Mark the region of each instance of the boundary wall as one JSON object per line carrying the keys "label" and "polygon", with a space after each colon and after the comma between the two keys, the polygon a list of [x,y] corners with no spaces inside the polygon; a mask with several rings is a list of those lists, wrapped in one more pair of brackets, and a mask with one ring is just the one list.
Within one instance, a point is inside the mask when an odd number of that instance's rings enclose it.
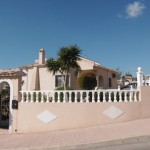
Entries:
{"label": "boundary wall", "polygon": [[[50,92],[47,92],[46,97],[43,91],[41,91],[42,95],[39,96],[41,101],[37,101],[39,98],[35,97],[35,92],[38,96],[40,94],[36,91],[31,91],[31,93],[28,91],[22,91],[22,100],[19,104],[17,122],[17,132],[20,133],[36,132],[60,130],[77,128],[81,128],[99,125],[102,124],[114,123],[134,120],[139,119],[146,117],[150,117],[150,110],[148,104],[150,107],[150,100],[146,97],[150,92],[150,87],[140,87],[140,90],[131,90],[127,91],[117,90],[109,90],[89,91],[78,91],[78,95],[76,100],[74,98],[74,102],[70,101],[72,99],[65,93],[64,95],[69,98],[60,101],[60,96],[58,96],[60,94],[62,94],[62,91],[54,91],[57,92],[57,101],[53,101],[50,97]],[[91,100],[83,93],[89,94],[92,93]],[[96,100],[94,95],[99,95],[96,98]],[[56,97],[55,95],[51,96],[56,98]],[[103,93],[101,97],[100,95],[101,93]],[[74,92],[67,91],[71,93]],[[144,94],[145,96],[141,95]],[[59,97],[59,101],[58,98]]]}

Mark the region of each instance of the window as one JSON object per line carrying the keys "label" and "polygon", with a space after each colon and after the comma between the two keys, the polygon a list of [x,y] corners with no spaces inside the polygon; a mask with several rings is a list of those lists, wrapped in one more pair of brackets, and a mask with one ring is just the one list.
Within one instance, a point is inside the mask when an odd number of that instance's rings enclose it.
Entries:
{"label": "window", "polygon": [[55,78],[55,87],[62,87],[63,86],[63,82],[62,77],[61,75],[56,75]]}
{"label": "window", "polygon": [[112,87],[112,81],[110,77],[109,80],[109,87]]}
{"label": "window", "polygon": [[116,78],[116,74],[114,72],[112,75],[112,78]]}
{"label": "window", "polygon": [[[63,80],[62,75],[55,75],[55,87],[63,87]],[[67,86],[70,86],[70,76],[68,74],[67,79]]]}

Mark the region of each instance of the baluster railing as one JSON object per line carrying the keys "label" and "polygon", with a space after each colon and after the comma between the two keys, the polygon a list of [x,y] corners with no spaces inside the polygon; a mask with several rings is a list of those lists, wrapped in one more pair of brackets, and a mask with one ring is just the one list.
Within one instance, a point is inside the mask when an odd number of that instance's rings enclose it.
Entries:
{"label": "baluster railing", "polygon": [[106,92],[103,92],[103,102],[106,102]]}
{"label": "baluster railing", "polygon": [[97,102],[100,102],[100,93],[101,92],[97,91]]}
{"label": "baluster railing", "polygon": [[74,93],[75,95],[75,103],[77,103],[77,96],[78,92],[75,91]]}
{"label": "baluster railing", "polygon": [[108,92],[108,102],[112,102],[111,99],[111,93],[113,92]]}
{"label": "baluster railing", "polygon": [[123,102],[122,97],[122,93],[123,92],[119,91],[119,101],[117,102]]}
{"label": "baluster railing", "polygon": [[36,103],[50,103],[48,102],[55,103],[62,103],[60,102],[67,103],[65,102],[73,103],[77,103],[77,102],[81,103],[86,102],[86,103],[93,102],[91,103],[102,102],[135,102],[139,101],[139,91],[137,90],[98,90],[84,90],[64,91],[55,91],[51,90],[53,91],[21,91],[21,102],[31,103],[35,102]]}
{"label": "baluster railing", "polygon": [[90,92],[86,91],[86,102],[89,103],[89,93]]}
{"label": "baluster railing", "polygon": [[30,92],[31,98],[31,103],[35,102],[33,100],[33,92]]}
{"label": "baluster railing", "polygon": [[44,103],[44,92],[42,92],[40,93],[41,97],[41,103]]}
{"label": "baluster railing", "polygon": [[80,103],[83,103],[83,92],[80,92]]}
{"label": "baluster railing", "polygon": [[117,102],[117,92],[114,92],[114,102]]}
{"label": "baluster railing", "polygon": [[127,97],[127,92],[125,90],[124,95],[124,102],[128,102]]}
{"label": "baluster railing", "polygon": [[72,103],[72,92],[68,92],[69,98],[69,103]]}
{"label": "baluster railing", "polygon": [[27,93],[26,91],[26,103],[30,102],[29,101],[28,91]]}
{"label": "baluster railing", "polygon": [[91,94],[92,92],[92,103],[96,102],[95,101],[95,94],[92,90]]}
{"label": "baluster railing", "polygon": [[135,91],[134,94],[134,99],[133,97],[134,101],[134,102],[138,102],[137,95],[137,91]]}
{"label": "baluster railing", "polygon": [[46,101],[44,102],[49,103],[49,97],[50,93],[48,92],[46,92]]}
{"label": "baluster railing", "polygon": [[36,92],[36,103],[40,102],[39,101],[39,92]]}
{"label": "baluster railing", "polygon": [[133,97],[133,91],[127,93],[129,93],[129,102],[134,102]]}

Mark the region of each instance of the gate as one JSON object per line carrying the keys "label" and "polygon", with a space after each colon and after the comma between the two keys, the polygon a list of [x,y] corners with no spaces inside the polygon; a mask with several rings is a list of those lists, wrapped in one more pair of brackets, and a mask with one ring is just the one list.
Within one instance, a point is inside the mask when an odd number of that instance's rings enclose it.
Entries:
{"label": "gate", "polygon": [[9,127],[9,120],[10,108],[9,110],[10,106],[9,108],[10,104],[10,87],[8,83],[6,82],[2,82],[1,85],[0,101],[0,128],[4,128],[8,129]]}

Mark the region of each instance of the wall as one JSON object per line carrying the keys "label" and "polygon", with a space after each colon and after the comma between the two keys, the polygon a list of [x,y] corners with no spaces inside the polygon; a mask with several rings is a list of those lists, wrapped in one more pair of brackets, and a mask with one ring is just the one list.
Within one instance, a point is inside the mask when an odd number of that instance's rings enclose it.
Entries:
{"label": "wall", "polygon": [[[110,70],[100,67],[96,67],[95,65],[94,69],[97,71],[96,75],[98,76],[102,76],[103,78],[103,83],[104,87],[102,88],[107,89],[112,89],[110,88],[115,89],[117,89],[118,86],[117,81],[117,77],[115,78],[112,77],[113,72],[116,76],[116,72],[114,72]],[[109,78],[111,78],[112,83],[112,87],[109,87]]]}
{"label": "wall", "polygon": [[81,70],[85,70],[90,69],[88,70],[93,69],[94,63],[96,62],[86,59],[87,58],[82,58],[78,61],[79,67],[80,65]]}
{"label": "wall", "polygon": [[[126,121],[138,119],[141,117],[141,113],[139,109],[141,105],[141,102],[134,102],[132,103],[19,103],[18,120],[18,133],[46,131],[60,130],[65,129],[79,128],[92,126],[96,125]],[[46,110],[47,110],[57,116],[54,120],[48,123],[44,123],[36,117],[37,115]],[[118,109],[123,113],[114,119],[113,119],[105,115],[103,112],[107,110],[109,108]],[[113,114],[114,110],[112,110]]]}
{"label": "wall", "polygon": [[53,76],[53,74],[49,72],[48,72],[46,67],[40,67],[39,70],[40,84],[40,89],[43,90],[51,90],[55,89],[55,76]]}
{"label": "wall", "polygon": [[150,86],[142,86],[141,88],[140,86],[141,100],[142,100],[141,103],[142,101],[141,105],[142,113],[141,114],[142,118],[146,118],[150,117]]}
{"label": "wall", "polygon": [[[49,103],[51,102],[46,103],[42,103],[20,102],[19,105],[18,113],[17,126],[17,132],[20,133],[34,132],[47,131],[61,130],[65,129],[80,128],[94,126],[102,124],[114,123],[134,120],[138,119],[149,118],[150,116],[150,102],[149,97],[150,91],[150,87],[139,87],[139,101],[127,102],[106,102],[80,103]],[[47,123],[42,122],[41,120],[36,117],[41,113],[45,111],[53,113],[52,114],[56,116],[57,117],[53,120]],[[112,114],[112,118],[110,117]]]}
{"label": "wall", "polygon": [[[149,110],[150,104],[149,96],[150,92],[150,87],[139,87],[139,100],[137,101],[123,102],[101,102],[85,103],[87,102],[81,103],[82,102],[74,103],[65,103],[67,102],[61,103],[51,102],[35,103],[37,102],[31,103],[30,101],[26,102],[27,101],[21,102],[19,104],[18,115],[16,128],[18,133],[36,132],[49,131],[60,130],[77,128],[81,128],[99,125],[104,124],[121,122],[134,120],[138,119],[149,118],[150,116],[150,108]],[[42,122],[37,116],[44,112],[45,111],[48,113],[52,113],[52,114],[57,117],[53,120],[47,123]],[[43,116],[46,117],[47,119],[47,114]]]}

